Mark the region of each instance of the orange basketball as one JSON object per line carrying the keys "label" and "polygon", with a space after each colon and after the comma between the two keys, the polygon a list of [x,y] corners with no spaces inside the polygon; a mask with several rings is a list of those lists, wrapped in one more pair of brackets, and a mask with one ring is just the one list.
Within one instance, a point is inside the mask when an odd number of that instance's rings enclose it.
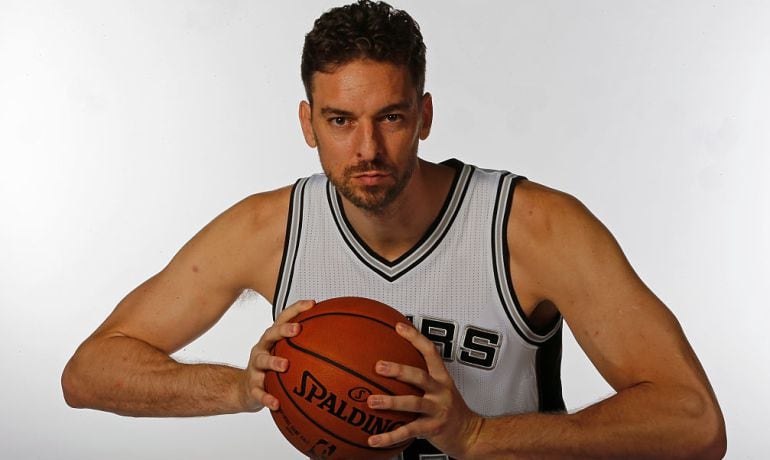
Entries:
{"label": "orange basketball", "polygon": [[326,300],[292,319],[303,326],[299,335],[276,342],[271,353],[289,359],[289,369],[284,373],[268,372],[265,381],[265,389],[280,401],[280,409],[271,413],[276,424],[288,441],[304,454],[314,459],[384,459],[396,456],[409,445],[411,440],[389,448],[373,448],[368,446],[367,440],[369,436],[393,430],[415,419],[415,413],[369,409],[366,402],[370,394],[403,395],[422,395],[422,391],[410,385],[379,375],[374,371],[377,360],[386,360],[426,369],[424,358],[410,343],[398,335],[394,329],[396,322],[408,322],[407,318],[393,308],[371,299],[356,297],[343,297]]}

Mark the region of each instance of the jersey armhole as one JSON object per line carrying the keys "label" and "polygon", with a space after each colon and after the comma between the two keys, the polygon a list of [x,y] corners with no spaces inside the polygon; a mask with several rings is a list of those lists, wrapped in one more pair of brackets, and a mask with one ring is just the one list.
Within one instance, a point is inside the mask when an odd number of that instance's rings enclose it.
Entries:
{"label": "jersey armhole", "polygon": [[515,330],[522,339],[529,344],[538,347],[544,344],[561,329],[562,321],[560,314],[551,328],[543,333],[535,332],[530,326],[518,300],[510,273],[510,255],[507,239],[509,218],[513,201],[514,192],[517,184],[527,178],[510,173],[505,173],[500,177],[496,194],[493,215],[492,242],[493,265],[496,285],[499,297],[507,316]]}
{"label": "jersey armhole", "polygon": [[304,196],[304,189],[309,178],[298,179],[292,188],[289,200],[289,206],[283,252],[280,267],[278,274],[273,300],[273,320],[275,320],[280,313],[285,307],[286,300],[291,286],[294,264],[297,254],[302,224],[302,220]]}

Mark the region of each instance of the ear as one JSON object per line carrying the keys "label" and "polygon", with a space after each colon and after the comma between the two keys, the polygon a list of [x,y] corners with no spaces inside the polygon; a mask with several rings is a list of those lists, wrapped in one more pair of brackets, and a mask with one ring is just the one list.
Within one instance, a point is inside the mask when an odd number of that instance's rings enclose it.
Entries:
{"label": "ear", "polygon": [[299,107],[299,118],[304,138],[308,146],[312,148],[316,148],[317,144],[312,125],[312,110],[310,104],[306,101],[301,101]]}
{"label": "ear", "polygon": [[430,93],[425,93],[421,99],[421,103],[422,125],[420,129],[420,139],[425,140],[429,136],[431,127],[432,126],[433,112],[432,97]]}

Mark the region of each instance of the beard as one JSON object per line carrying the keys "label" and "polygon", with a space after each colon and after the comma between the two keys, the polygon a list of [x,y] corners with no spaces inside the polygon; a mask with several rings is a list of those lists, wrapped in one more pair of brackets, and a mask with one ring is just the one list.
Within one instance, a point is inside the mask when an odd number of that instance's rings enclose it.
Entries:
{"label": "beard", "polygon": [[[414,160],[407,164],[406,168],[399,172],[395,166],[379,158],[369,161],[363,161],[355,165],[347,167],[342,173],[341,177],[337,177],[326,168],[322,166],[327,177],[332,183],[340,194],[358,208],[373,214],[382,214],[389,205],[393,203],[407,185],[415,169],[418,160],[416,154]],[[393,183],[378,185],[355,185],[353,179],[354,175],[373,171],[382,172],[388,174],[394,179]]]}

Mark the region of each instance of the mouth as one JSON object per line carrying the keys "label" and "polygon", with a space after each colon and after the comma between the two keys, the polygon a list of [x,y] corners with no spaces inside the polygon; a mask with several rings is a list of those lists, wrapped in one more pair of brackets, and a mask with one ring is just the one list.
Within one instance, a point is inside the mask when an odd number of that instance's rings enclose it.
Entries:
{"label": "mouth", "polygon": [[391,175],[387,172],[383,171],[365,171],[367,172],[363,172],[357,173],[352,175],[353,178],[370,177],[375,177],[386,176]]}
{"label": "mouth", "polygon": [[365,185],[378,185],[380,184],[391,176],[391,174],[387,172],[381,171],[368,171],[354,174],[350,177],[355,180]]}

